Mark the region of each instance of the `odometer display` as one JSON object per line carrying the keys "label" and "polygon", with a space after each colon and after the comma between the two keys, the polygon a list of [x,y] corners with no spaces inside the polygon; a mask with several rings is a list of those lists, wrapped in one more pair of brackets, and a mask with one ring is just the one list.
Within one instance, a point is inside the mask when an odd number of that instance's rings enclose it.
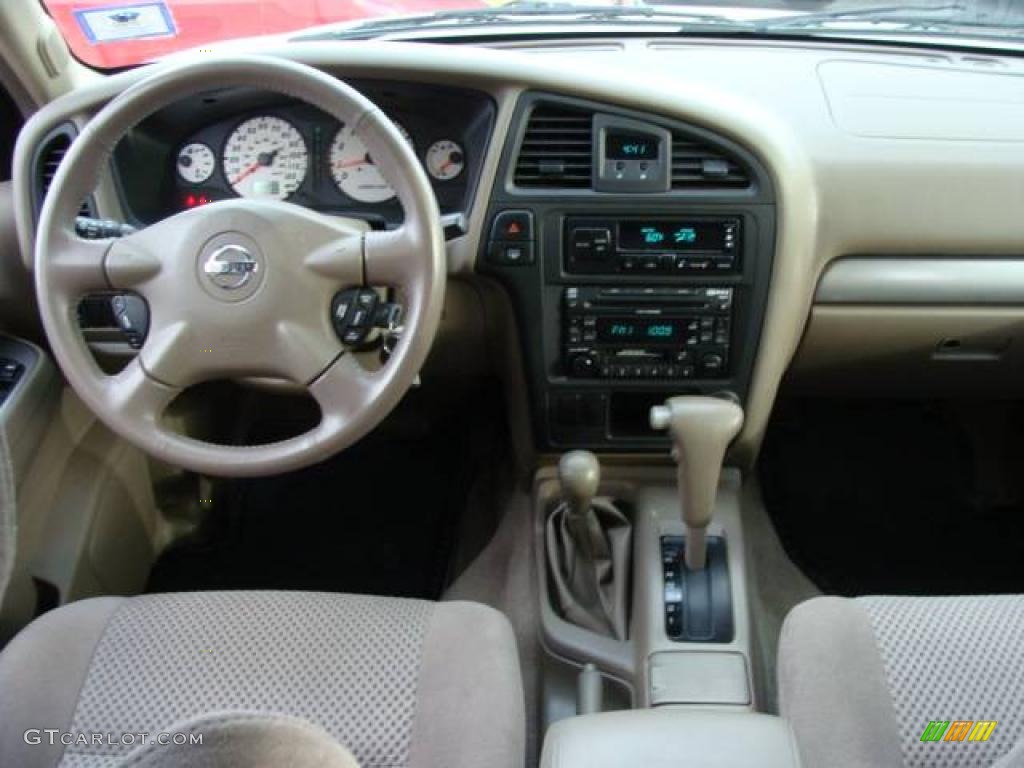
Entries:
{"label": "odometer display", "polygon": [[308,154],[306,144],[298,130],[286,120],[272,116],[260,116],[245,120],[229,136],[224,148],[223,170],[233,190],[242,197],[264,199],[284,199],[292,195],[303,182],[308,168]]}

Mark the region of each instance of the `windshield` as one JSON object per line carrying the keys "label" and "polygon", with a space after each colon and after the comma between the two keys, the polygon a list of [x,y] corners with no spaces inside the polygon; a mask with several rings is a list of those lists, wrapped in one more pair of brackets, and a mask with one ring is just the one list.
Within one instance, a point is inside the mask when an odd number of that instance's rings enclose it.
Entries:
{"label": "windshield", "polygon": [[308,38],[365,39],[383,35],[413,37],[419,29],[485,26],[489,31],[509,33],[509,26],[526,34],[542,20],[550,32],[552,24],[585,23],[591,31],[595,24],[627,26],[640,22],[663,33],[757,35],[901,36],[954,38],[961,42],[998,39],[1006,43],[1019,43],[1024,32],[1024,4],[999,0],[913,0],[882,5],[866,0],[705,0],[699,3],[627,0],[120,0],[42,0],[74,53],[82,62],[101,69],[131,66],[186,49],[212,47],[229,40],[273,34],[298,35]]}

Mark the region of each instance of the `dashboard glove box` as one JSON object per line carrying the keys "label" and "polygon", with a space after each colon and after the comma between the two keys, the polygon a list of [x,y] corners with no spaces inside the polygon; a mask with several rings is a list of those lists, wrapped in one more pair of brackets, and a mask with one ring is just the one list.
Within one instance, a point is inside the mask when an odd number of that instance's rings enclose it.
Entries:
{"label": "dashboard glove box", "polygon": [[775,716],[751,713],[659,709],[655,710],[630,710],[572,717],[555,723],[546,734],[540,768],[621,768],[625,766],[643,766],[647,768],[799,768],[800,761],[792,732],[787,721]]}

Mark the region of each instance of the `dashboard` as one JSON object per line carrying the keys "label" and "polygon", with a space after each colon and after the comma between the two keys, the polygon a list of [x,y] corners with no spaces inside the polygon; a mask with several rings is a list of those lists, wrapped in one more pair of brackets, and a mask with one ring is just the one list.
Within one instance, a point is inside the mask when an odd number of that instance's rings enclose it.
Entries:
{"label": "dashboard", "polygon": [[[288,201],[320,211],[361,217],[382,228],[400,223],[402,213],[389,182],[383,178],[356,132],[313,107],[264,92],[237,89],[203,93],[153,115],[121,142],[114,156],[124,204],[133,223],[148,223],[186,209],[233,197]],[[428,173],[443,214],[460,213],[470,204],[493,125],[495,106],[487,95],[470,90],[442,87],[413,87],[403,83],[352,83],[394,120]]]}
{"label": "dashboard", "polygon": [[[747,419],[736,449],[739,461],[754,454],[784,379],[848,386],[869,378],[884,393],[903,387],[932,392],[943,383],[967,389],[1018,391],[1024,384],[1024,153],[1024,117],[1017,88],[1024,71],[1021,58],[865,44],[648,39],[564,40],[485,46],[402,43],[252,45],[252,52],[299,60],[354,84],[405,128],[422,163],[439,140],[459,145],[465,166],[450,179],[431,177],[443,213],[465,215],[465,229],[447,241],[449,274],[458,281],[500,288],[501,298],[482,290],[486,313],[510,314],[511,331],[498,351],[518,407],[538,447],[551,450],[582,444],[626,451],[662,450],[665,445],[640,429],[649,402],[668,393],[731,391],[744,403]],[[101,181],[91,202],[94,214],[142,225],[187,208],[189,194],[217,199],[239,194],[230,181],[260,159],[227,158],[231,135],[251,118],[282,119],[300,136],[306,159],[273,191],[289,201],[390,226],[402,213],[382,188],[339,185],[332,173],[331,150],[341,126],[300,104],[254,91],[203,92],[150,118],[117,147],[112,173]],[[80,130],[92,113],[147,72],[142,68],[100,80],[41,110],[22,132],[15,169],[21,252],[31,257],[47,148],[61,124]],[[567,133],[554,161],[526,151],[540,148],[530,131],[540,109]],[[207,146],[202,182],[179,169],[182,152],[193,143]],[[666,358],[666,352],[693,339],[692,357]],[[451,332],[471,338],[484,323],[477,319]],[[694,179],[691,151],[709,149]],[[650,162],[671,176],[652,180]],[[358,159],[341,146],[339,165]],[[626,362],[622,353],[637,351],[644,357]]]}

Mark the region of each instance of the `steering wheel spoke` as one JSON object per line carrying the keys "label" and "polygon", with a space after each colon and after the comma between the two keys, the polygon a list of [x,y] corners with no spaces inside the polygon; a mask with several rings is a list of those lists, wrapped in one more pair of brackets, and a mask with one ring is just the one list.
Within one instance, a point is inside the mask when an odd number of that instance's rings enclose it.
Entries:
{"label": "steering wheel spoke", "polygon": [[360,365],[352,354],[344,354],[336,360],[318,377],[308,385],[308,390],[320,407],[323,419],[329,427],[331,422],[338,421],[347,422],[359,417],[367,402],[372,402],[378,392],[382,388],[385,371],[370,371]]}
{"label": "steering wheel spoke", "polygon": [[107,240],[87,240],[69,234],[60,244],[56,253],[51,255],[49,265],[54,288],[70,298],[76,298],[91,292],[109,290],[110,286],[104,268],[105,257],[112,243]]}
{"label": "steering wheel spoke", "polygon": [[109,378],[105,396],[109,407],[123,417],[137,424],[145,424],[147,428],[159,427],[160,420],[168,406],[181,391],[180,388],[168,385],[152,377],[145,369],[139,357],[135,358],[118,374]]}
{"label": "steering wheel spoke", "polygon": [[408,281],[418,272],[410,269],[410,262],[422,258],[421,251],[430,245],[422,242],[416,231],[404,224],[397,229],[393,230],[369,232],[365,237],[364,244],[366,284],[377,286],[408,287]]}
{"label": "steering wheel spoke", "polygon": [[328,279],[340,286],[350,286],[362,284],[364,278],[363,265],[363,239],[368,229],[366,222],[359,220],[318,215],[316,220],[309,223],[310,234],[306,236],[305,243],[310,243],[302,261],[308,269],[319,276]]}
{"label": "steering wheel spoke", "polygon": [[154,255],[149,242],[153,235],[146,235],[147,229],[112,242],[106,255],[105,270],[110,286],[119,290],[134,289],[156,277],[161,272],[161,261]]}

